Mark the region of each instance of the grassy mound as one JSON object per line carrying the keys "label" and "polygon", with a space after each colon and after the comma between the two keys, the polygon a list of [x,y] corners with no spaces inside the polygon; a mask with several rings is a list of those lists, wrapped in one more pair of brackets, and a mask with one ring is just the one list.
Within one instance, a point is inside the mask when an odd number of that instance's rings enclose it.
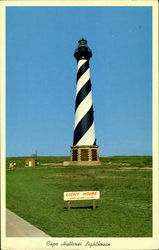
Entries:
{"label": "grassy mound", "polygon": [[[47,167],[41,167],[23,168],[24,157],[14,158],[18,166],[15,170],[6,172],[7,207],[14,212],[48,234],[53,237],[152,237],[152,180],[151,161],[151,157],[126,157],[108,157],[102,158],[102,166],[80,167],[81,166],[71,167],[65,167],[58,165]],[[72,209],[67,211],[65,202],[63,200],[63,192],[68,191],[87,191],[90,190],[99,190],[101,194],[101,198],[96,203],[98,209],[92,210],[92,201],[75,201],[71,202]],[[59,157],[39,157],[41,163],[53,162],[57,163],[68,159]],[[145,168],[134,169],[129,167],[130,165],[120,165],[125,163],[129,164],[133,167],[140,166]],[[7,159],[8,163],[11,160]]]}

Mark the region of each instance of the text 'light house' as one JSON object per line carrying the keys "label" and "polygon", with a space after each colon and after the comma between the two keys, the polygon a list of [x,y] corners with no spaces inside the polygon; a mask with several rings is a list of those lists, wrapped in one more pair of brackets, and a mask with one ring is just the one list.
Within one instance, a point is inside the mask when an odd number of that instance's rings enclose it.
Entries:
{"label": "text 'light house'", "polygon": [[74,56],[77,60],[77,75],[75,109],[75,120],[74,129],[73,146],[71,146],[71,160],[70,165],[100,165],[98,151],[98,147],[96,144],[95,132],[94,123],[94,115],[92,99],[91,84],[90,76],[89,61],[92,56],[92,52],[87,45],[87,41],[83,38],[77,42],[79,43],[78,47],[74,52]]}

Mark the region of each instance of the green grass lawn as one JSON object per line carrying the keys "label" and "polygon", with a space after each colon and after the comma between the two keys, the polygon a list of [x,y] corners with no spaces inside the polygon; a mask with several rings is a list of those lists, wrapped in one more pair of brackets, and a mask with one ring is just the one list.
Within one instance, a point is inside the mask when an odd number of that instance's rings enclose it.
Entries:
{"label": "green grass lawn", "polygon": [[[109,157],[101,158],[102,164],[101,166],[82,167],[78,166],[74,167],[52,166],[45,166],[41,165],[38,167],[28,168],[24,168],[25,158],[7,158],[7,166],[10,161],[17,162],[17,168],[12,171],[7,170],[6,174],[7,208],[14,212],[34,225],[48,234],[53,237],[152,237],[152,169],[151,171],[152,159],[150,156],[132,156],[128,157],[122,156],[117,157]],[[72,208],[67,212],[66,204],[63,200],[63,192],[68,191],[88,191],[99,190],[101,193],[101,199],[96,201],[97,209],[92,210],[92,201],[75,201],[71,202]],[[68,157],[39,157],[40,163],[58,163],[68,159]]]}

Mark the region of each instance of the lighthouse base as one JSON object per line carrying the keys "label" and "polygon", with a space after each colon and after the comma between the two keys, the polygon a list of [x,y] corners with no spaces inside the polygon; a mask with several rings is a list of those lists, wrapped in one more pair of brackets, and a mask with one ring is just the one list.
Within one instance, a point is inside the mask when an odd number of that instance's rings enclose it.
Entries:
{"label": "lighthouse base", "polygon": [[65,162],[64,164],[65,166],[76,165],[84,165],[88,166],[97,165],[101,165],[100,160],[99,162],[98,147],[97,145],[81,145],[79,146],[71,146],[71,161],[66,164]]}

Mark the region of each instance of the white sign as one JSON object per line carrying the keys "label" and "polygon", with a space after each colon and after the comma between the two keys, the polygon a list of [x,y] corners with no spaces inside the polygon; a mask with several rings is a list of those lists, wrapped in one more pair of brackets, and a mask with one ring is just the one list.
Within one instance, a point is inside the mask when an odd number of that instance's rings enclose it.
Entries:
{"label": "white sign", "polygon": [[64,192],[64,199],[65,201],[78,200],[93,200],[100,199],[100,192],[98,191],[77,191],[75,192]]}

